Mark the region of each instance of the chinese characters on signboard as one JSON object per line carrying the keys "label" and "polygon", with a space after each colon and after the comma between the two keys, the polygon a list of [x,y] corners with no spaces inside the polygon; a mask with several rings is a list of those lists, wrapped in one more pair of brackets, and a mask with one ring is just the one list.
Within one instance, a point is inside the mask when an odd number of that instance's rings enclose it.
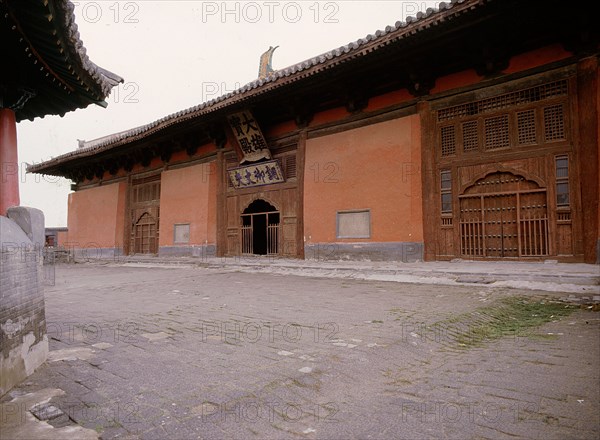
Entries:
{"label": "chinese characters on signboard", "polygon": [[271,159],[271,154],[264,137],[257,122],[253,117],[251,111],[243,111],[243,112],[232,114],[227,118],[233,132],[243,153],[243,158],[240,163],[253,162],[264,159]]}
{"label": "chinese characters on signboard", "polygon": [[279,162],[275,160],[241,167],[228,170],[228,174],[234,188],[242,188],[266,185],[277,183],[281,183],[285,181],[283,175]]}

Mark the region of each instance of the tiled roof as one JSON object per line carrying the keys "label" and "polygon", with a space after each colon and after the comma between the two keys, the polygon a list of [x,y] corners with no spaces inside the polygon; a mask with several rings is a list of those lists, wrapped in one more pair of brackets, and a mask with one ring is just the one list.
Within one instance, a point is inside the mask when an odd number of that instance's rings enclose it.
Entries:
{"label": "tiled roof", "polygon": [[67,0],[0,0],[0,38],[2,42],[3,59],[7,67],[2,73],[2,87],[5,99],[4,104],[15,111],[17,121],[30,120],[47,115],[63,115],[67,112],[86,107],[93,103],[106,107],[105,99],[115,85],[123,81],[121,77],[94,64],[88,57],[75,22],[73,3]]}
{"label": "tiled roof", "polygon": [[72,54],[72,59],[79,63],[82,67],[99,86],[105,98],[110,94],[112,88],[124,81],[120,76],[107,70],[102,68],[91,61],[87,55],[87,51],[82,42],[75,19],[74,12],[75,6],[70,0],[56,0],[55,5],[61,12],[62,21],[65,31],[70,50]]}
{"label": "tiled roof", "polygon": [[440,2],[437,8],[429,8],[423,12],[418,12],[415,17],[407,17],[405,22],[399,21],[394,24],[358,40],[288,67],[272,72],[267,78],[255,80],[234,91],[206,102],[169,115],[145,125],[86,142],[80,149],[56,157],[45,162],[27,167],[29,172],[42,172],[47,168],[77,158],[84,158],[148,136],[175,124],[194,118],[200,117],[292,83],[302,79],[307,78],[356,58],[363,56],[399,40],[410,38],[421,32],[432,28],[464,12],[475,8],[492,0],[453,0],[449,2]]}

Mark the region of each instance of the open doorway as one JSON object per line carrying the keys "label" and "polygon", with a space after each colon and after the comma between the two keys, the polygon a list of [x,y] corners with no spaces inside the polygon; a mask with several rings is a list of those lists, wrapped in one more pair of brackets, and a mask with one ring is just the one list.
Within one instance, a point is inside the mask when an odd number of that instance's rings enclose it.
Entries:
{"label": "open doorway", "polygon": [[244,211],[241,216],[242,226],[242,254],[251,255],[277,255],[279,250],[279,236],[280,214],[274,206],[267,202],[261,199],[257,199],[250,204]]}

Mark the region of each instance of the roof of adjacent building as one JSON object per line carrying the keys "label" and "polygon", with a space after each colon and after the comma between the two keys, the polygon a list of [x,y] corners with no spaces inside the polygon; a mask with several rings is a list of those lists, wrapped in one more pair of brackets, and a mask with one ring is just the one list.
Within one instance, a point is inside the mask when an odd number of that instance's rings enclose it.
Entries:
{"label": "roof of adjacent building", "polygon": [[4,106],[11,108],[15,111],[17,121],[50,115],[63,115],[67,112],[94,104],[106,106],[105,100],[112,88],[124,80],[120,76],[98,66],[89,59],[79,33],[74,14],[74,4],[67,0],[0,0],[0,35],[2,39],[4,60],[7,67],[0,72],[0,84]]}

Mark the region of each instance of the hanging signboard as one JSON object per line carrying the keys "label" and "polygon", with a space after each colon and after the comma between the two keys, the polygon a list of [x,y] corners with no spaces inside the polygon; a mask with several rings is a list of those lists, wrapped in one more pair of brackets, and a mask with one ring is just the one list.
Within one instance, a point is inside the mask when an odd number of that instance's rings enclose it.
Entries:
{"label": "hanging signboard", "polygon": [[243,153],[243,158],[240,162],[240,164],[247,162],[253,162],[264,159],[271,159],[270,151],[258,124],[249,110],[233,114],[227,117],[230,126],[234,134]]}
{"label": "hanging signboard", "polygon": [[251,187],[281,183],[285,181],[279,162],[275,160],[272,161],[264,162],[236,168],[228,170],[228,174],[233,187],[237,189]]}

